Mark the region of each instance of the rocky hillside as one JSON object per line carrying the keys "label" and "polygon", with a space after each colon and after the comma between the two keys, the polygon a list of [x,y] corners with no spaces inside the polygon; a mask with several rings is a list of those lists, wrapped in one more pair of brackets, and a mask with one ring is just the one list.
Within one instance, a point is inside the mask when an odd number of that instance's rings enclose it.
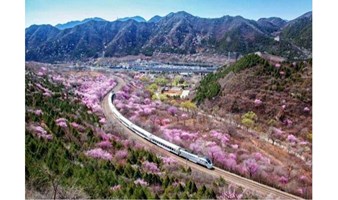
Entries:
{"label": "rocky hillside", "polygon": [[289,41],[293,44],[311,51],[312,49],[312,12],[309,12],[287,23],[285,27],[283,29],[281,34],[281,38],[285,40]]}
{"label": "rocky hillside", "polygon": [[[228,116],[232,117],[240,124],[259,130],[266,131],[273,127],[277,127],[282,129],[288,133],[311,141],[312,117],[311,113],[312,103],[312,61],[305,62],[295,62],[291,63],[285,62],[281,64],[272,65],[257,55],[252,54],[242,58],[238,62],[231,66],[222,68],[216,73],[207,75],[201,82],[197,90],[195,98],[201,108],[223,117]],[[243,118],[244,114],[253,111],[255,117],[248,123]]]}
{"label": "rocky hillside", "polygon": [[[229,51],[244,54],[257,51],[266,51],[270,53],[295,58],[306,58],[312,55],[308,45],[304,46],[302,42],[294,42],[293,38],[296,36],[300,26],[312,27],[311,21],[305,20],[301,20],[305,17],[295,19],[293,23],[288,23],[284,20],[279,18],[263,18],[256,21],[246,19],[240,16],[226,16],[219,18],[210,19],[197,17],[183,11],[175,13],[171,13],[163,17],[156,16],[147,22],[140,22],[133,20],[119,20],[113,22],[94,20],[67,29],[61,30],[51,26],[42,25],[40,26],[34,25],[26,29],[26,60],[42,61],[46,62],[63,61],[79,59],[133,55],[151,55],[155,52],[184,54],[207,53],[226,55]],[[281,31],[285,35],[278,42],[274,39]],[[309,40],[311,44],[311,37],[303,38],[302,36],[301,40]]]}

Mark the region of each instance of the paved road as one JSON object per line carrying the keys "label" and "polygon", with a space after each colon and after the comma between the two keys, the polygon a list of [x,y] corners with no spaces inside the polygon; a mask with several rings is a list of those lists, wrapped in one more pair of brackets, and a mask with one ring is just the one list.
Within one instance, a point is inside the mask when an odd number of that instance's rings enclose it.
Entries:
{"label": "paved road", "polygon": [[[244,187],[261,194],[264,195],[272,194],[276,197],[280,199],[301,199],[301,198],[293,195],[265,185],[259,183],[243,177],[237,175],[216,167],[213,171],[206,168],[196,164],[190,162],[157,146],[134,133],[127,128],[119,121],[115,117],[109,107],[108,101],[109,103],[108,95],[106,95],[101,103],[102,103],[102,107],[105,115],[108,121],[113,123],[116,125],[120,126],[124,133],[129,137],[134,139],[153,150],[162,154],[169,156],[174,157],[177,162],[183,165],[188,165],[193,170],[197,170],[203,173],[208,174],[217,178],[221,176],[228,182],[232,183],[236,185]],[[114,92],[119,91],[125,84],[124,80],[116,76],[117,83],[118,82],[117,86],[113,90]]]}

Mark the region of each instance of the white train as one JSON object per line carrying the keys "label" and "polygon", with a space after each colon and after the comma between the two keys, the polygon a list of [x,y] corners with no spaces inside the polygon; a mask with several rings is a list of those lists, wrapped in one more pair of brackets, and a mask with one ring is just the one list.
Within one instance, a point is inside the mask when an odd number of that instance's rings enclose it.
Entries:
{"label": "white train", "polygon": [[213,167],[211,160],[206,157],[202,157],[194,154],[177,145],[171,143],[163,139],[156,136],[136,125],[122,115],[116,108],[113,104],[113,102],[115,95],[112,91],[110,94],[109,92],[109,106],[114,115],[116,116],[119,121],[132,131],[138,135],[151,142],[157,145],[166,150],[182,157],[189,160],[194,163],[199,164],[208,168],[208,169],[212,169]]}

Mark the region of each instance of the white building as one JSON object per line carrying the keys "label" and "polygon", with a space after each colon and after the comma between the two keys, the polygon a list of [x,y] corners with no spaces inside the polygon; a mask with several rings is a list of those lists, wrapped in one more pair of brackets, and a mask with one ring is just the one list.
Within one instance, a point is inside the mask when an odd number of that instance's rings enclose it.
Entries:
{"label": "white building", "polygon": [[188,90],[183,90],[180,96],[181,99],[183,99],[187,97],[188,97],[190,91]]}

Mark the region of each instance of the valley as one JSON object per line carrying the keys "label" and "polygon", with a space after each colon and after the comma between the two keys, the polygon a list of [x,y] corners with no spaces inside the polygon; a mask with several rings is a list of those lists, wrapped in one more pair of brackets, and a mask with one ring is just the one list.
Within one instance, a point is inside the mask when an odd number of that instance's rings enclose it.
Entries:
{"label": "valley", "polygon": [[[302,111],[305,118],[299,118],[295,111],[289,112],[293,105],[299,105],[304,108],[311,105],[306,97],[300,99],[290,93],[291,97],[274,87],[266,87],[265,84],[257,83],[253,88],[256,96],[245,98],[250,89],[255,82],[251,81],[242,88],[236,83],[243,83],[243,75],[247,81],[252,74],[255,78],[258,73],[265,74],[265,78],[259,80],[264,81],[269,77],[273,77],[282,82],[289,92],[289,82],[295,81],[305,85],[307,77],[311,77],[307,71],[311,63],[283,63],[278,68],[257,55],[253,54],[244,57],[234,64],[221,67],[210,74],[169,72],[140,72],[122,68],[118,71],[108,67],[62,67],[49,64],[27,62],[26,67],[37,70],[38,75],[45,76],[55,70],[62,72],[54,79],[68,87],[70,92],[83,84],[87,85],[85,78],[116,75],[125,82],[124,86],[116,89],[116,99],[114,103],[123,115],[144,129],[168,141],[183,147],[196,154],[208,156],[213,162],[216,167],[293,194],[306,198],[311,195],[312,143],[310,133],[306,131],[311,129],[311,116],[308,111]],[[83,102],[91,110],[101,116],[101,121],[106,126],[105,130],[110,132],[111,128],[125,137],[132,138],[133,143],[138,143],[140,139],[136,137],[124,135],[127,131],[121,128],[122,124],[115,123],[108,118],[106,106],[98,104],[105,96],[91,97],[81,91],[74,94],[85,97]],[[206,79],[210,85],[212,74],[221,74],[216,84],[220,85],[219,91],[212,93],[212,86],[208,86],[206,99],[195,100],[199,95],[205,93],[200,89]],[[104,95],[109,89],[101,84],[93,85],[89,83],[87,90],[93,87]],[[280,96],[282,105],[268,103],[273,94]],[[149,150],[159,157],[166,152],[155,150],[150,146],[144,148]],[[242,101],[237,104],[228,100],[224,101],[223,96],[232,99],[233,93],[236,98],[231,101]],[[232,184],[247,187],[236,181],[225,178]],[[279,71],[287,71],[286,66],[291,67],[288,77]],[[249,194],[259,195],[273,195],[267,192],[254,193]],[[115,86],[117,78],[113,78],[111,83]],[[190,166],[194,172],[196,166]],[[49,73],[43,72],[47,68]],[[299,79],[292,79],[293,75]],[[90,100],[94,97],[100,99]],[[247,72],[254,69],[253,73]],[[272,102],[277,102],[272,97]],[[107,152],[112,152],[108,147]],[[263,110],[269,109],[275,112]],[[80,79],[75,78],[84,76]],[[234,107],[236,105],[243,107]],[[287,102],[295,102],[291,104]]]}
{"label": "valley", "polygon": [[241,16],[201,17],[182,11],[175,11],[163,16],[155,15],[147,20],[141,16],[125,17],[110,21],[100,17],[93,17],[56,24],[31,25],[25,29],[25,191],[26,199],[214,199],[312,199],[313,182],[312,143],[313,92],[312,87],[312,10],[288,20],[278,17],[262,17],[255,20]]}

